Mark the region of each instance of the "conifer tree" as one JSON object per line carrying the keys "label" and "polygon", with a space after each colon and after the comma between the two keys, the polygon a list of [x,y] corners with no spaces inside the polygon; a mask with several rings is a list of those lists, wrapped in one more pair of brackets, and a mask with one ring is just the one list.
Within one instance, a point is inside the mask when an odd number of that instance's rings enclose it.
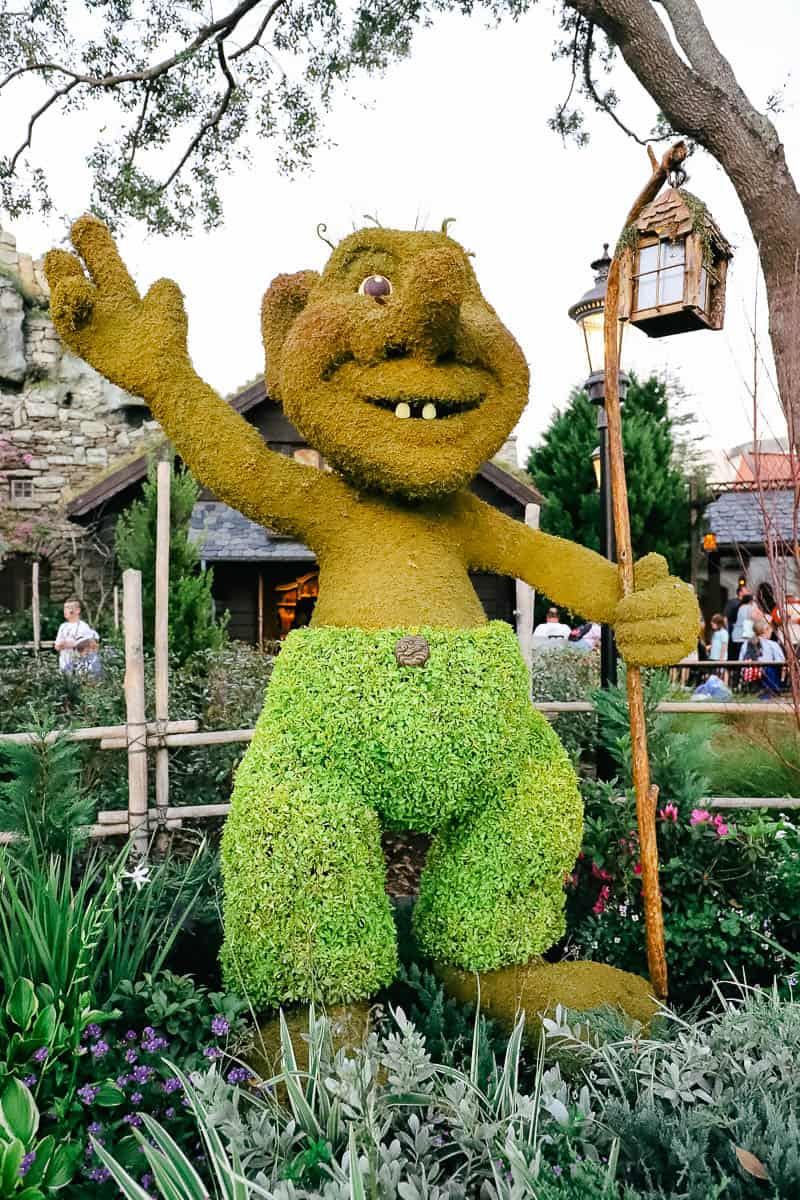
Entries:
{"label": "conifer tree", "polygon": [[[212,594],[213,571],[200,567],[198,550],[188,537],[191,514],[199,493],[199,486],[189,471],[184,468],[173,472],[170,494],[169,605],[169,651],[182,663],[195,652],[219,647],[224,641],[227,615],[221,620],[216,619]],[[157,513],[156,465],[151,461],[141,499],[133,502],[119,517],[116,528],[116,556],[121,569],[134,568],[142,572],[143,633],[146,645],[153,645],[155,624],[155,564]]]}
{"label": "conifer tree", "polygon": [[[696,472],[683,428],[691,419],[671,411],[666,383],[654,376],[642,382],[633,375],[623,410],[623,433],[633,549],[636,559],[652,551],[663,554],[673,572],[685,578],[689,571],[691,518],[689,475]],[[566,408],[555,414],[539,446],[531,451],[527,467],[544,499],[539,525],[544,531],[573,540],[596,550],[600,550],[600,520],[599,497],[591,457],[598,444],[597,411],[584,391],[575,389]]]}

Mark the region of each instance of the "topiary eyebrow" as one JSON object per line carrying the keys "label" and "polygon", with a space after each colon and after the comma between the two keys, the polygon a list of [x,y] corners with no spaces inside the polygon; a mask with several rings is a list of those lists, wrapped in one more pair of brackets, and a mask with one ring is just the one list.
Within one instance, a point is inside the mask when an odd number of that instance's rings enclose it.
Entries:
{"label": "topiary eyebrow", "polygon": [[363,243],[348,250],[343,258],[340,269],[345,270],[355,261],[360,257],[371,254],[388,256],[394,261],[396,256],[387,246],[376,243]]}

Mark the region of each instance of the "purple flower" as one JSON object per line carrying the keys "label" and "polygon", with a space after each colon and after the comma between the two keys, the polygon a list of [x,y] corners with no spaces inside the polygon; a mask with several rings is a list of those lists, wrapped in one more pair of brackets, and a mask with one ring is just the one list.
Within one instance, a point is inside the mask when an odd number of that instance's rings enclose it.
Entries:
{"label": "purple flower", "polygon": [[177,1077],[169,1077],[162,1085],[162,1089],[167,1095],[181,1089],[182,1085],[180,1081]]}
{"label": "purple flower", "polygon": [[132,1030],[128,1030],[124,1036],[124,1040],[128,1042],[133,1042],[137,1040],[137,1035],[136,1031]]}
{"label": "purple flower", "polygon": [[154,1027],[148,1026],[144,1028],[142,1035],[142,1041],[147,1040],[155,1036],[155,1032]]}
{"label": "purple flower", "polygon": [[142,1125],[142,1117],[137,1113],[129,1113],[122,1117],[123,1122],[134,1128],[136,1128]]}
{"label": "purple flower", "polygon": [[137,1083],[143,1085],[148,1083],[153,1074],[153,1068],[143,1065],[141,1065],[134,1068],[132,1075],[133,1080]]}
{"label": "purple flower", "polygon": [[33,1055],[33,1059],[38,1063],[42,1063],[48,1058],[48,1048],[43,1046],[36,1050]]}
{"label": "purple flower", "polygon": [[93,1103],[99,1090],[99,1085],[84,1084],[81,1088],[78,1089],[77,1094],[83,1103],[88,1104]]}
{"label": "purple flower", "polygon": [[36,1151],[30,1151],[24,1155],[20,1163],[18,1171],[19,1176],[24,1177],[27,1173],[36,1158]]}
{"label": "purple flower", "polygon": [[165,1117],[168,1119],[172,1119],[175,1115],[175,1111],[174,1107],[168,1107],[165,1111]]}
{"label": "purple flower", "polygon": [[211,1029],[215,1036],[224,1036],[229,1032],[230,1028],[229,1023],[225,1017],[217,1014],[213,1019],[211,1023]]}
{"label": "purple flower", "polygon": [[142,1093],[137,1091],[131,1094],[130,1098],[130,1102],[134,1105],[138,1107],[142,1102],[143,1098]]}
{"label": "purple flower", "polygon": [[141,1177],[140,1182],[141,1186],[146,1190],[151,1187],[154,1181],[152,1174],[146,1171]]}
{"label": "purple flower", "polygon": [[88,1178],[95,1182],[101,1183],[110,1178],[110,1173],[109,1169],[103,1166],[98,1166],[88,1172]]}
{"label": "purple flower", "polygon": [[101,1039],[94,1043],[90,1048],[93,1057],[98,1058],[104,1057],[109,1052],[109,1046],[107,1042]]}
{"label": "purple flower", "polygon": [[38,1083],[38,1079],[37,1075],[33,1073],[23,1077],[22,1081],[26,1087],[30,1088],[34,1087]]}
{"label": "purple flower", "polygon": [[125,1059],[129,1064],[133,1064],[137,1062],[138,1057],[138,1053],[135,1049],[131,1048],[126,1051],[125,1055]]}
{"label": "purple flower", "polygon": [[103,1132],[103,1125],[99,1122],[95,1121],[90,1123],[88,1127],[88,1133],[96,1137]]}
{"label": "purple flower", "polygon": [[130,1075],[126,1074],[120,1074],[116,1079],[116,1083],[118,1087],[124,1089],[130,1081]]}
{"label": "purple flower", "polygon": [[232,1084],[236,1084],[245,1082],[252,1078],[251,1072],[247,1068],[241,1067],[234,1067],[229,1071],[227,1078],[228,1083]]}
{"label": "purple flower", "polygon": [[223,1055],[221,1051],[218,1047],[212,1046],[206,1046],[203,1051],[203,1055],[210,1060],[214,1060],[219,1058]]}
{"label": "purple flower", "polygon": [[83,1035],[84,1039],[96,1038],[100,1036],[101,1032],[101,1027],[97,1024],[94,1023],[87,1026]]}
{"label": "purple flower", "polygon": [[166,1049],[168,1045],[167,1040],[161,1036],[155,1036],[143,1043],[143,1049],[148,1052],[152,1053],[162,1049]]}

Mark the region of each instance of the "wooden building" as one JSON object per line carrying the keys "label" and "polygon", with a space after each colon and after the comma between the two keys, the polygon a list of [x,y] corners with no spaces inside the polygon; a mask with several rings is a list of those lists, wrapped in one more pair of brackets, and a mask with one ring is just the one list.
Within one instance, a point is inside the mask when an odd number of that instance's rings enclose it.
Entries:
{"label": "wooden building", "polygon": [[[214,569],[214,595],[218,610],[230,612],[229,634],[234,638],[253,644],[284,637],[290,629],[308,623],[317,594],[318,579],[314,555],[305,545],[259,526],[220,501],[204,488],[192,514],[191,532],[204,563]],[[123,465],[71,500],[66,511],[71,520],[111,529],[120,511],[139,495],[147,466],[144,455]],[[319,454],[310,448],[279,406],[269,400],[262,381],[248,387],[231,400],[232,406],[259,429],[270,449],[315,466],[323,467]],[[476,495],[516,520],[536,522],[541,499],[536,489],[498,462],[484,462],[471,486]],[[533,605],[527,585],[500,576],[475,574],[472,580],[489,618],[503,620],[515,627],[523,643],[530,637]],[[380,586],[380,553],[376,553],[376,587]]]}

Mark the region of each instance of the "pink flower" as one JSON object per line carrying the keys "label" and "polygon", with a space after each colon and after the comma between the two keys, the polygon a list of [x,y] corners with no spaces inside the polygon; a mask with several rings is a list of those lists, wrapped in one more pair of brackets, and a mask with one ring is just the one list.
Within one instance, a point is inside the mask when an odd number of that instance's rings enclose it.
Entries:
{"label": "pink flower", "polygon": [[718,837],[725,837],[729,832],[729,827],[725,822],[723,818],[719,813],[714,818],[714,823]]}
{"label": "pink flower", "polygon": [[642,867],[640,862],[637,862],[633,868],[633,873],[637,876],[641,876],[642,872]]}
{"label": "pink flower", "polygon": [[610,895],[610,887],[606,884],[601,888],[599,895],[600,899],[604,901],[608,899]]}
{"label": "pink flower", "polygon": [[596,863],[592,863],[592,873],[595,878],[606,880],[611,880],[612,876],[608,870],[604,868],[599,868]]}
{"label": "pink flower", "polygon": [[697,808],[692,811],[690,819],[690,825],[693,826],[706,823],[712,819],[711,813],[707,810]]}
{"label": "pink flower", "polygon": [[605,903],[603,899],[598,899],[596,903],[593,905],[592,910],[596,915],[600,915],[604,911]]}
{"label": "pink flower", "polygon": [[676,823],[678,819],[678,809],[674,804],[668,803],[660,810],[658,814],[661,820],[669,820]]}

